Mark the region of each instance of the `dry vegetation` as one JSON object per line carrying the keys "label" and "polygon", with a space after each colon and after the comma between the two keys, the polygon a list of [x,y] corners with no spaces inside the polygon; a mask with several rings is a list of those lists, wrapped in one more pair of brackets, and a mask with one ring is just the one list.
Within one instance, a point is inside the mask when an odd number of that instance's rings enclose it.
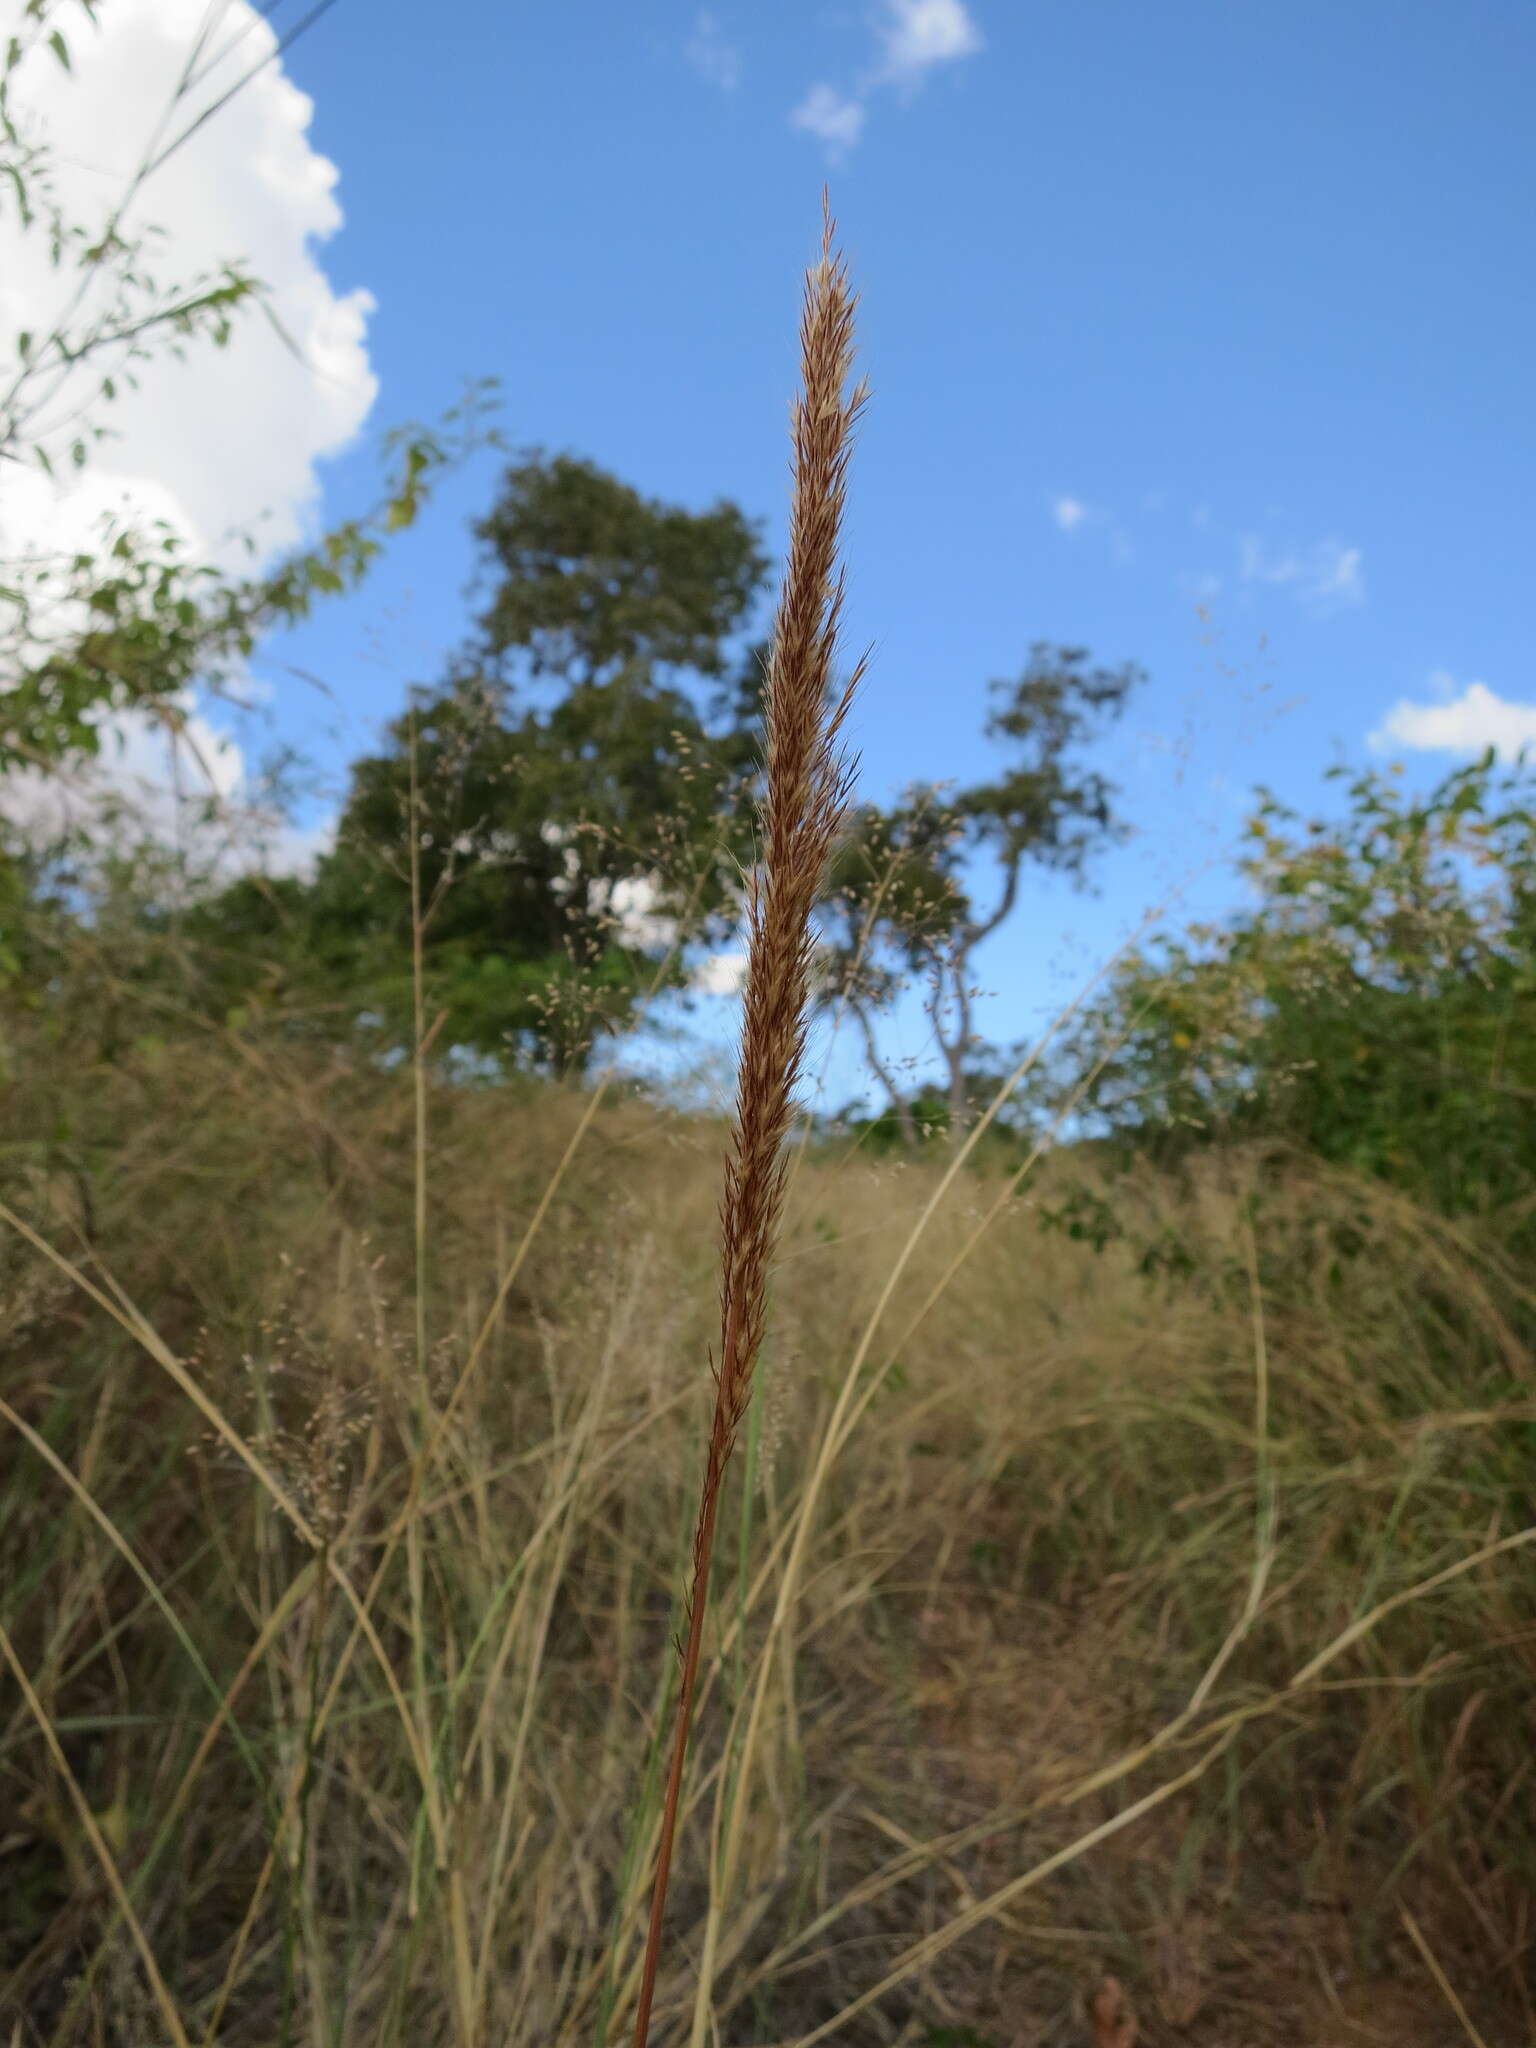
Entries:
{"label": "dry vegetation", "polygon": [[[1104,1252],[1037,1226],[1059,1162],[1036,1185],[816,1151],[797,1156],[761,1379],[723,1516],[654,2037],[671,2042],[1088,2042],[1087,1996],[1111,1969],[1135,2001],[1141,2042],[1456,2041],[1466,2035],[1408,1926],[1490,2043],[1528,2038],[1530,1621],[1527,1481],[1513,1452],[1536,1417],[1512,1325],[1525,1307],[1511,1279],[1448,1229],[1379,1191],[1254,1156],[1211,1159],[1186,1187],[1140,1178],[1113,1191],[1132,1228]],[[412,1094],[405,1077],[312,1072],[292,1050],[141,1051],[96,1079],[76,1148],[91,1174],[12,1168],[6,1276],[4,1570],[6,1691],[2,2005],[18,2041],[598,2042],[632,2011],[706,1406],[720,1128],[574,1092],[433,1093],[425,1373],[416,1364]],[[1174,1278],[1142,1274],[1136,1247],[1178,1240]]]}

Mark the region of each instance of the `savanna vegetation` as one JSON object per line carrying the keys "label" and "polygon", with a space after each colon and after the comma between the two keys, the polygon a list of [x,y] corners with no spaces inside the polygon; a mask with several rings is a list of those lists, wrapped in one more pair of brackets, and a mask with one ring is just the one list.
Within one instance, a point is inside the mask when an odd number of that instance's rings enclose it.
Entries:
{"label": "savanna vegetation", "polygon": [[[1042,866],[1085,876],[1119,819],[1091,746],[1141,677],[1041,643],[993,693],[987,780],[844,804],[835,764],[835,537],[855,401],[844,398],[852,304],[826,253],[809,286],[795,521],[783,586],[741,509],[670,507],[583,458],[520,450],[477,527],[485,575],[459,658],[352,768],[335,845],[309,874],[246,872],[103,821],[51,838],[7,826],[0,878],[0,2037],[18,2045],[588,2048],[633,2039],[654,1962],[654,2043],[1016,2048],[1534,2040],[1532,1732],[1536,1701],[1533,788],[1526,768],[1476,762],[1416,795],[1396,773],[1346,775],[1308,819],[1257,796],[1246,855],[1251,912],[1128,955],[1041,1047],[977,1044],[968,992]],[[486,426],[481,390],[444,426],[395,437],[379,509],[245,585],[180,564],[169,537],[112,531],[95,553],[9,565],[0,742],[6,769],[67,778],[127,707],[185,721],[188,684],[230,689],[263,630],[350,584]],[[13,220],[110,287],[89,327],[27,337],[0,408],[6,455],[50,461],[51,378],[107,387],[163,335],[210,346],[260,288],[238,275],[161,290],[126,243],[49,216],[46,154],[14,120],[0,90]],[[602,1057],[733,940],[757,876],[737,1117],[682,1111]],[[801,1011],[863,1043],[884,1105],[876,1116],[821,1120],[791,1110]],[[908,985],[926,993],[939,1076],[922,1088],[881,1061],[880,1013]],[[668,1816],[677,1828],[659,1943],[646,1930]],[[679,1675],[694,1685],[686,1752],[676,1742]],[[60,35],[61,8],[32,6],[36,39]]]}

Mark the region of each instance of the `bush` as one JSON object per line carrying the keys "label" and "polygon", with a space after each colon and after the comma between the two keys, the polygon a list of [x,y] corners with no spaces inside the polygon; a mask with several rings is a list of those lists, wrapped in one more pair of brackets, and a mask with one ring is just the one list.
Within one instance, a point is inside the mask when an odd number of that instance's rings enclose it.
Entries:
{"label": "bush", "polygon": [[1354,778],[1343,820],[1305,822],[1267,796],[1247,828],[1253,850],[1241,866],[1260,899],[1252,914],[1132,958],[1074,1048],[1073,1073],[1103,1062],[1087,1098],[1091,1119],[1166,1160],[1217,1140],[1282,1138],[1310,1155],[1392,1183],[1449,1215],[1500,1216],[1513,1229],[1526,1223],[1536,1153],[1536,827],[1529,770],[1496,771],[1491,753],[1412,800],[1394,772]]}

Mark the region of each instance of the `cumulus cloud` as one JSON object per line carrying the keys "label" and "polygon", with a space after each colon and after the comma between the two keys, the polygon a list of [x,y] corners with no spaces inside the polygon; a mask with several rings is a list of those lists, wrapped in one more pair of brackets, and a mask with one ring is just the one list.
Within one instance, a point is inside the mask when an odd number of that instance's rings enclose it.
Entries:
{"label": "cumulus cloud", "polygon": [[[314,107],[275,64],[269,64],[146,181],[122,225],[128,235],[156,226],[165,234],[152,266],[166,284],[240,260],[268,287],[268,303],[293,348],[259,314],[240,320],[225,351],[193,347],[183,364],[162,356],[101,417],[114,434],[93,459],[89,490],[110,484],[176,507],[180,529],[216,557],[230,530],[262,520],[258,537],[269,555],[300,539],[318,503],[317,461],[353,438],[378,390],[366,350],[366,323],[374,303],[367,291],[335,292],[313,247],[341,226],[336,167],[313,149],[306,134]],[[150,147],[207,11],[204,0],[115,0],[94,31],[83,21],[72,28],[73,75],[64,73],[45,47],[26,58],[17,87],[55,153],[55,180],[65,210],[81,222],[104,225]],[[43,236],[20,234],[11,218],[0,276],[0,333],[48,329],[74,279],[51,269]],[[274,31],[246,0],[230,0],[219,12],[220,49],[167,132],[176,133],[277,45]],[[59,494],[71,512],[74,490]]]}
{"label": "cumulus cloud", "polygon": [[692,973],[692,986],[701,992],[728,997],[738,995],[745,985],[748,957],[744,951],[728,951],[707,957]]}
{"label": "cumulus cloud", "polygon": [[860,140],[865,120],[865,110],[861,101],[844,95],[828,84],[818,83],[811,88],[805,98],[790,116],[791,125],[810,133],[822,141],[834,162],[839,159]]}
{"label": "cumulus cloud", "polygon": [[694,32],[685,47],[685,56],[692,67],[707,83],[720,90],[730,92],[739,84],[741,72],[740,53],[724,36],[716,17],[707,10],[701,10],[695,20]]}
{"label": "cumulus cloud", "polygon": [[1501,759],[1512,760],[1524,746],[1536,749],[1536,703],[1522,703],[1502,697],[1478,680],[1456,693],[1454,680],[1442,672],[1434,672],[1429,683],[1443,701],[1432,703],[1398,700],[1369,741],[1376,750],[1396,748],[1477,756],[1491,746]]}
{"label": "cumulus cloud", "polygon": [[[108,513],[140,524],[161,519],[182,537],[191,560],[250,567],[234,534],[254,530],[261,561],[312,532],[321,494],[316,464],[354,438],[377,395],[365,334],[374,302],[367,290],[335,291],[316,250],[341,225],[336,169],[308,140],[312,103],[272,61],[145,180],[121,224],[130,239],[154,226],[165,232],[146,254],[157,280],[172,286],[238,261],[265,285],[272,322],[253,311],[239,320],[224,351],[193,343],[181,363],[165,354],[139,368],[140,384],[100,410],[110,431],[83,474],[58,483],[11,467],[0,524],[0,556],[88,550]],[[82,15],[68,27],[73,71],[66,73],[45,45],[27,56],[12,87],[33,132],[51,148],[56,194],[69,217],[95,229],[107,223],[140,166],[277,47],[273,29],[247,0],[231,0],[211,13],[203,0],[114,0],[93,27]],[[11,213],[0,230],[0,346],[22,328],[45,334],[59,317],[75,276],[51,268],[43,235],[23,233]],[[125,757],[141,767],[147,735],[128,723],[123,754],[107,746],[99,776]],[[232,790],[243,783],[237,748],[226,737],[213,751]],[[201,33],[205,38],[192,91],[177,102],[177,87]]]}
{"label": "cumulus cloud", "polygon": [[1060,531],[1069,536],[1090,526],[1107,539],[1113,559],[1122,564],[1135,559],[1136,549],[1132,537],[1124,528],[1112,522],[1111,515],[1102,507],[1091,505],[1071,495],[1060,495],[1051,503],[1051,518]]}
{"label": "cumulus cloud", "polygon": [[[585,885],[585,905],[591,914],[608,919],[611,936],[622,946],[649,951],[661,951],[671,946],[678,934],[678,920],[667,907],[669,899],[661,874],[653,871],[610,879],[606,877],[588,878]],[[554,879],[554,893],[568,900],[583,878],[575,828],[551,819],[540,826],[540,834],[547,844],[563,848],[564,876]]]}
{"label": "cumulus cloud", "polygon": [[1239,576],[1243,583],[1290,587],[1298,600],[1315,611],[1328,612],[1365,602],[1361,550],[1330,539],[1304,550],[1291,546],[1272,546],[1254,534],[1244,534],[1239,540]]}
{"label": "cumulus cloud", "polygon": [[659,874],[620,877],[609,887],[604,881],[593,882],[589,889],[590,907],[595,911],[606,910],[613,920],[613,935],[621,946],[649,951],[660,951],[672,945],[677,932],[677,920],[661,907],[666,900]]}
{"label": "cumulus cloud", "polygon": [[791,124],[818,137],[835,161],[846,155],[862,136],[870,96],[883,88],[895,88],[908,100],[935,66],[978,53],[985,45],[964,0],[885,0],[876,29],[876,60],[848,93],[826,83],[815,84],[790,116]]}
{"label": "cumulus cloud", "polygon": [[1328,543],[1321,552],[1323,558],[1316,571],[1312,594],[1323,603],[1357,604],[1364,601],[1364,587],[1361,566],[1361,549],[1343,547],[1335,543]]}
{"label": "cumulus cloud", "polygon": [[308,876],[335,840],[335,819],[298,827],[267,799],[232,736],[210,725],[187,693],[169,706],[170,721],[136,709],[101,722],[100,756],[45,775],[30,769],[11,770],[0,785],[0,816],[35,844],[46,847],[71,832],[84,831],[95,844],[126,850],[146,838],[180,850],[187,857],[189,873],[219,882],[257,865],[268,874]]}
{"label": "cumulus cloud", "polygon": [[982,39],[962,0],[889,0],[880,35],[886,77],[909,82],[919,78],[934,65],[976,53],[982,48]]}

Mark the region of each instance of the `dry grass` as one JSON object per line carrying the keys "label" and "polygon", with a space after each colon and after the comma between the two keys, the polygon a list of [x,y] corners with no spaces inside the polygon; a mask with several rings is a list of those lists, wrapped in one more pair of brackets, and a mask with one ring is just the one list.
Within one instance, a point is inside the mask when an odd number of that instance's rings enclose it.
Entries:
{"label": "dry grass", "polygon": [[[1087,1996],[1107,1968],[1130,1988],[1145,2042],[1294,2041],[1300,2012],[1352,2042],[1406,1985],[1430,2043],[1459,2026],[1398,1916],[1404,1906],[1484,2038],[1521,2039],[1530,1890],[1523,1826],[1534,1635],[1519,1536],[1531,1394],[1508,1391],[1521,1290],[1439,1224],[1335,1178],[1219,1160],[1184,1192],[1148,1179],[1117,1192],[1131,1235],[1103,1252],[1038,1230],[1026,1198],[1010,1203],[937,1300],[933,1289],[994,1203],[991,1183],[953,1178],[884,1309],[894,1232],[927,1209],[948,1168],[808,1155],[796,1172],[736,1504],[720,1517],[719,1606],[707,1632],[654,2035],[727,2041],[1088,2042]],[[268,1047],[262,1074],[189,1047],[100,1082],[90,1244],[71,1181],[14,1172],[8,1205],[124,1311],[122,1321],[15,1237],[3,1395],[19,1426],[4,1503],[6,1635],[98,1829],[90,1839],[50,1744],[19,1694],[1,1726],[8,1898],[0,2008],[29,2041],[137,2043],[162,2037],[116,1873],[189,2040],[590,2043],[632,2026],[669,1707],[672,1630],[704,1439],[696,1363],[707,1347],[713,1184],[723,1131],[629,1103],[434,1090],[430,1412],[441,1423],[506,1271],[576,1129],[585,1131],[413,1497],[418,1421],[411,1087],[358,1076],[332,1103],[358,1167],[327,1178],[309,1121],[316,1081],[299,1055]],[[1247,1231],[1258,1186],[1257,1261],[1270,1392],[1261,1480]],[[1175,1231],[1196,1270],[1158,1288],[1137,1274],[1136,1245]],[[827,1462],[850,1357],[863,1353],[863,1417]],[[1273,1560],[1251,1602],[1264,1485],[1276,1501]],[[211,1426],[147,1345],[150,1328],[230,1434]],[[424,1574],[414,1588],[399,1534],[417,1526]]]}

